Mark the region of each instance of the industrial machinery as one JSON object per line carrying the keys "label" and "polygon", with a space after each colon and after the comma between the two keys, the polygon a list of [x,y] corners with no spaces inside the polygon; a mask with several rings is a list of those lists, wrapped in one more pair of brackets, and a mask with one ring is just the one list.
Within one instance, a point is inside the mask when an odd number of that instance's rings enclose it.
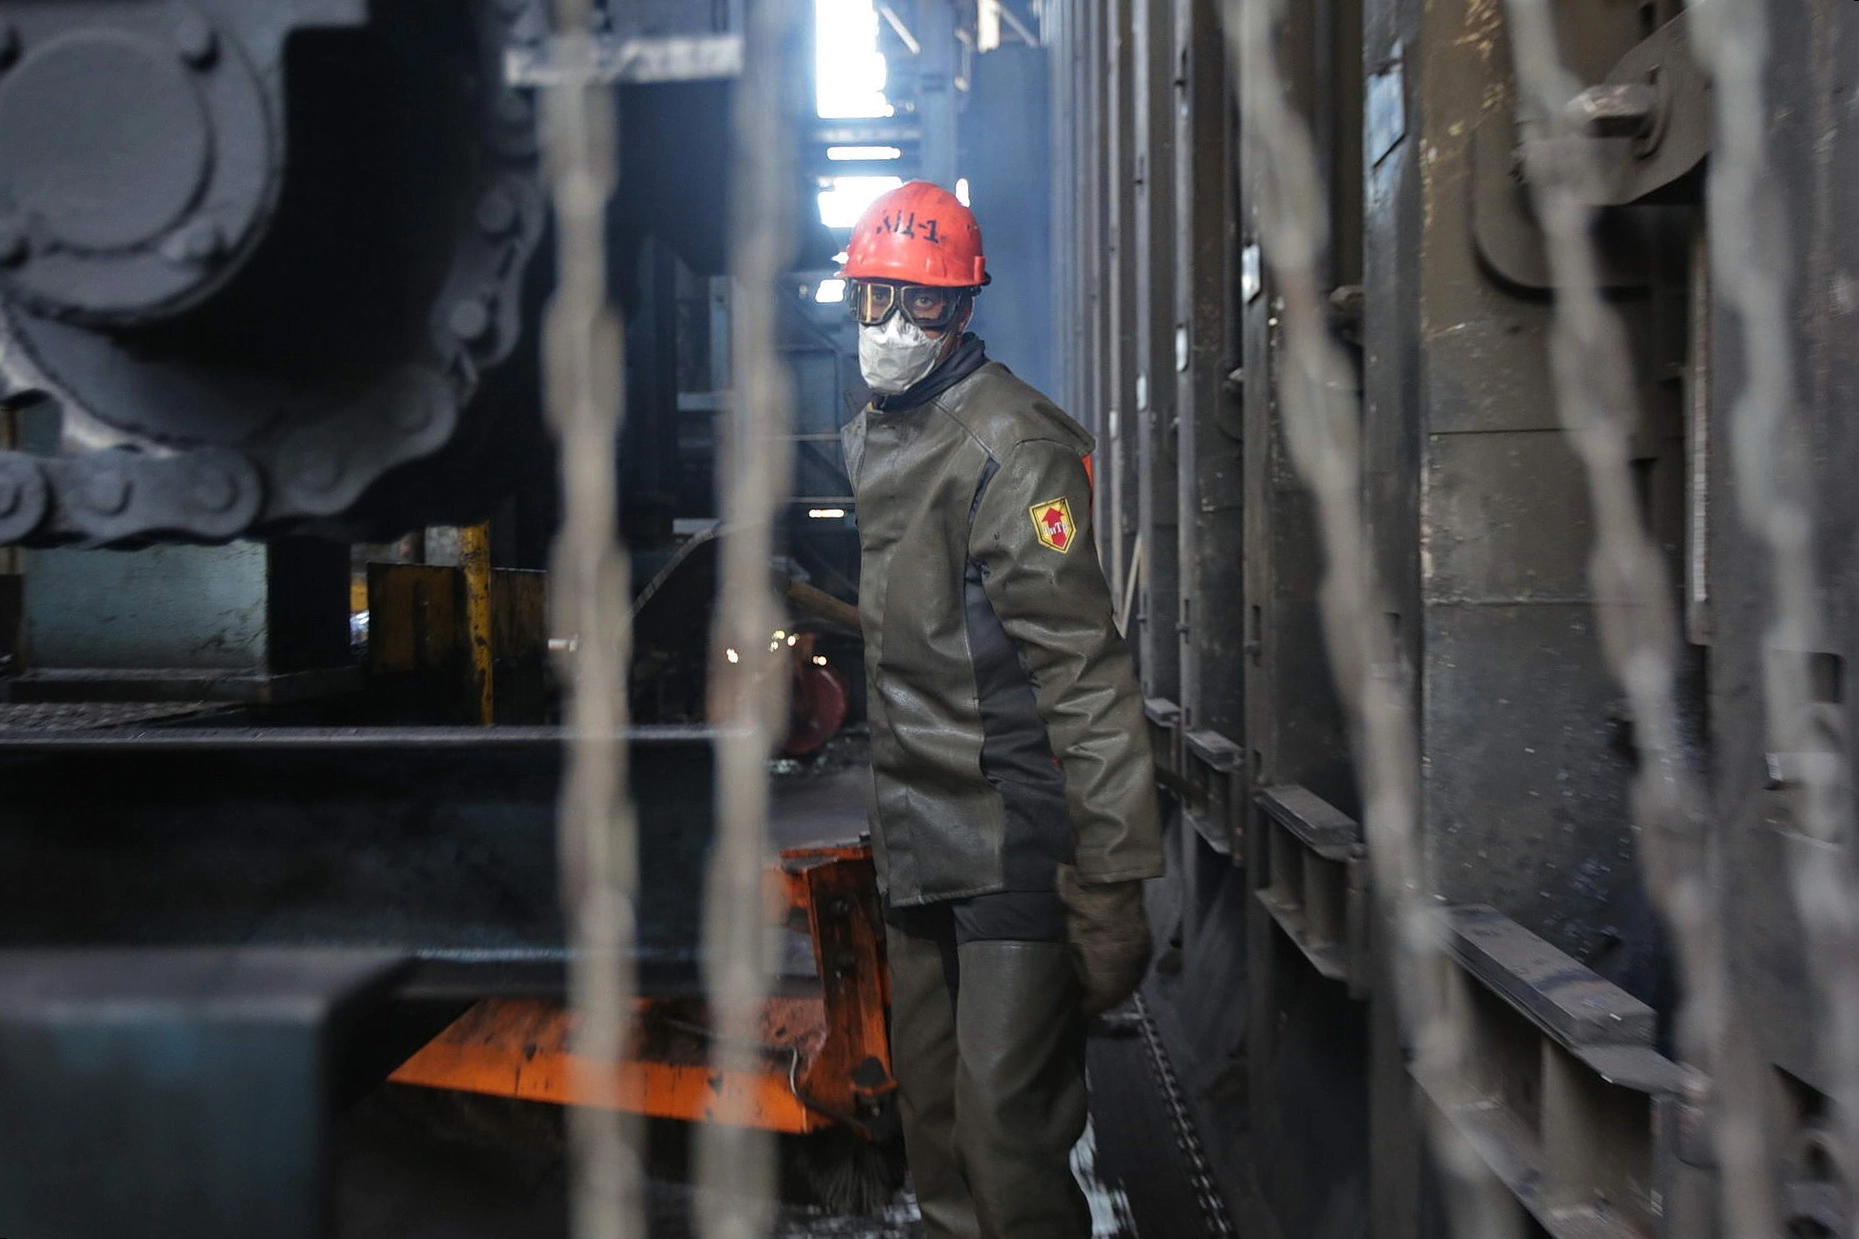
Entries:
{"label": "industrial machinery", "polygon": [[[1853,396],[1859,389],[1859,6],[1844,0],[895,0],[863,11],[891,73],[868,116],[797,116],[795,184],[830,198],[857,176],[926,176],[972,195],[996,274],[975,319],[990,348],[1096,434],[1095,535],[1140,670],[1170,841],[1170,874],[1149,891],[1160,956],[1140,998],[1092,1041],[1153,1065],[1162,1117],[1099,1103],[1097,1145],[1158,1159],[1130,1181],[1191,1211],[1174,1235],[1665,1237],[1854,1234],[1856,1124],[1852,664]],[[551,230],[537,161],[535,85],[563,72],[543,4],[507,0],[0,0],[0,1235],[314,1236],[327,1230],[330,1114],[381,1083],[705,1120],[726,1102],[773,1131],[884,1137],[891,1099],[880,920],[863,849],[857,748],[823,738],[859,718],[855,518],[834,435],[860,395],[825,222],[799,236],[773,331],[797,390],[791,501],[774,526],[795,722],[776,776],[764,928],[780,960],[752,1069],[708,1074],[716,1033],[702,1002],[699,894],[715,824],[716,738],[705,723],[722,512],[715,465],[733,407],[727,105],[742,59],[743,3],[623,0],[598,5],[593,76],[618,94],[619,186],[605,228],[627,357],[618,518],[633,564],[630,773],[640,826],[633,1053],[612,1096],[573,1084],[554,820],[563,756],[549,654],[575,648],[542,603],[557,501],[537,382]],[[1101,1098],[1131,1075],[1093,1060]]]}
{"label": "industrial machinery", "polygon": [[1177,804],[1172,877],[1152,907],[1172,941],[1149,994],[1242,1232],[1293,1236],[1850,1234],[1854,1225],[1849,1000],[1854,734],[1850,724],[1853,316],[1859,9],[1847,2],[1342,0],[1287,4],[1113,0],[1052,6],[1059,274],[1065,401],[1100,433],[1098,527],[1115,592],[1129,599],[1157,756]]}
{"label": "industrial machinery", "polygon": [[[683,435],[675,419],[722,409],[730,320],[722,226],[731,81],[742,63],[739,5],[612,5],[595,30],[622,119],[609,277],[636,344],[622,523],[639,559],[640,723],[629,735],[641,828],[635,960],[642,995],[623,1096],[578,1097],[566,1082],[565,931],[555,861],[562,739],[551,657],[577,638],[549,627],[545,568],[557,501],[538,370],[550,224],[539,181],[538,88],[556,68],[547,5],[519,0],[0,3],[0,546],[0,639],[1,1065],[0,1233],[318,1235],[330,1219],[331,1115],[384,1080],[704,1120],[714,1104],[700,963],[701,896],[712,831],[714,734],[704,726],[702,658],[716,586],[700,545],[714,535],[715,436]],[[844,521],[836,550],[801,545],[772,567],[798,602],[782,640],[799,690],[775,835],[788,852],[771,874],[767,934],[780,948],[765,1067],[740,1081],[759,1125],[798,1135],[836,1128],[869,1143],[891,1138],[883,950],[855,767],[818,760],[856,705],[840,670],[856,657],[856,610],[806,582],[844,562]],[[820,393],[829,417],[843,402],[830,364]]]}
{"label": "industrial machinery", "polygon": [[767,1000],[762,1029],[764,1060],[754,1072],[718,1071],[710,1063],[712,1030],[700,995],[641,998],[629,1038],[634,1047],[618,1080],[619,1097],[582,1096],[569,1051],[571,1015],[558,1001],[495,997],[481,1001],[395,1070],[389,1079],[401,1083],[570,1104],[611,1105],[659,1118],[706,1122],[731,1113],[767,1130],[799,1135],[841,1127],[875,1140],[895,1138],[882,920],[868,846],[789,849],[769,875],[770,922],[795,934],[810,947],[798,976]]}
{"label": "industrial machinery", "polygon": [[[0,468],[0,541],[31,546],[222,540],[312,530],[357,541],[397,536],[411,526],[478,520],[549,461],[536,390],[536,326],[548,268],[532,262],[547,226],[539,184],[535,84],[549,71],[546,6],[531,0],[424,0],[418,3],[33,3],[7,4],[0,47],[0,398],[23,418]],[[679,56],[612,65],[611,80],[631,96],[617,227],[673,240],[696,271],[719,272],[727,78],[741,50],[727,5],[620,6],[609,38],[671,40]],[[637,244],[614,247],[617,285],[632,285]]]}
{"label": "industrial machinery", "polygon": [[[501,60],[511,41],[539,35],[540,10],[509,3],[383,5],[8,4],[0,76],[0,357],[0,398],[25,409],[24,441],[5,457],[5,541],[32,545],[226,539],[326,522],[397,530],[422,506],[408,495],[466,491],[486,452],[538,437],[483,381],[518,348],[525,277],[544,227],[532,99],[507,83]],[[392,488],[376,489],[385,474],[411,464]]]}

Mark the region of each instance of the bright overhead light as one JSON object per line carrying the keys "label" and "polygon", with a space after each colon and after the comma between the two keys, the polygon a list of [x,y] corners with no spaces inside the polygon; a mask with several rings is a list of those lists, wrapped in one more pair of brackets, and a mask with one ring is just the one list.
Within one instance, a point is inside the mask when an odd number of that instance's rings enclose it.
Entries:
{"label": "bright overhead light", "polygon": [[970,186],[967,178],[958,178],[955,185],[955,195],[960,203],[964,206],[971,206],[970,195]]}
{"label": "bright overhead light", "polygon": [[822,190],[817,197],[822,223],[829,228],[851,229],[869,205],[879,196],[902,185],[902,178],[894,176],[850,176],[829,178],[830,188]]}
{"label": "bright overhead light", "polygon": [[846,510],[842,508],[812,508],[808,510],[808,517],[815,519],[843,519],[846,515]]}
{"label": "bright overhead light", "polygon": [[872,0],[815,0],[816,42],[816,109],[819,117],[839,119],[890,117],[894,111],[884,94],[887,72],[886,58],[878,50],[878,16]]}
{"label": "bright overhead light", "polygon": [[814,300],[818,303],[843,303],[846,296],[846,280],[839,278],[831,278],[820,281],[814,293]]}
{"label": "bright overhead light", "polygon": [[977,51],[985,53],[998,49],[1001,41],[1000,32],[1001,21],[1000,0],[977,0]]}
{"label": "bright overhead light", "polygon": [[829,146],[826,152],[827,158],[832,161],[883,161],[900,159],[903,153],[901,148],[893,146]]}

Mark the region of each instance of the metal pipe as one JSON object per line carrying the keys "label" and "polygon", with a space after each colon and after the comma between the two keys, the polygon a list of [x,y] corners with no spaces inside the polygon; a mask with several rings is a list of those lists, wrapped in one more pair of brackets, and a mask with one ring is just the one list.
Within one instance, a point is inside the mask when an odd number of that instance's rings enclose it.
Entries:
{"label": "metal pipe", "polygon": [[861,632],[860,616],[857,607],[806,583],[789,578],[784,584],[783,592],[788,601],[798,609],[856,632]]}

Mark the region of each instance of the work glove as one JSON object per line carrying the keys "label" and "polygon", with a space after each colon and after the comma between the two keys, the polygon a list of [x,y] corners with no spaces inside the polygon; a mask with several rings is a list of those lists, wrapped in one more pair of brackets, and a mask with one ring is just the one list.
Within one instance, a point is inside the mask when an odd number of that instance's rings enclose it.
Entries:
{"label": "work glove", "polygon": [[1133,993],[1142,980],[1150,963],[1153,942],[1143,906],[1142,883],[1138,879],[1091,884],[1082,880],[1073,865],[1058,866],[1056,888],[1067,913],[1068,940],[1083,991],[1082,1010],[1087,1019],[1119,1005]]}

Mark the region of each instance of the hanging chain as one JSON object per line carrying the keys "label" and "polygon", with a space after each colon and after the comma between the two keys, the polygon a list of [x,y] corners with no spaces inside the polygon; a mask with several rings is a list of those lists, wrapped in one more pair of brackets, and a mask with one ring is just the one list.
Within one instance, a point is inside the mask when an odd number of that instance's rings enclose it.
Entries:
{"label": "hanging chain", "polygon": [[[617,130],[612,89],[592,79],[591,0],[554,0],[557,47],[568,71],[542,92],[545,165],[557,226],[557,288],[546,314],[542,337],[545,407],[560,444],[563,515],[549,574],[553,628],[574,635],[560,659],[567,735],[558,842],[564,912],[567,922],[576,1091],[581,1096],[617,1096],[634,994],[636,825],[628,788],[626,669],[630,660],[629,565],[615,539],[617,508],[616,453],[623,409],[624,335],[607,298],[605,210],[617,178]],[[572,1228],[576,1239],[632,1239],[641,1234],[641,1174],[634,1121],[616,1108],[583,1105],[568,1110]]]}
{"label": "hanging chain", "polygon": [[[704,972],[717,1039],[712,1045],[712,1071],[758,1071],[768,968],[762,875],[769,853],[766,831],[771,791],[768,758],[786,730],[791,650],[771,635],[786,626],[771,576],[777,518],[783,511],[791,476],[791,381],[777,342],[780,280],[789,264],[794,237],[793,116],[787,88],[797,14],[795,0],[759,0],[748,8],[742,76],[737,85],[732,121],[730,391],[718,466],[717,492],[722,498],[721,587],[713,624],[709,668],[709,716],[717,731],[717,835],[712,849],[705,905]],[[704,1239],[754,1239],[770,1229],[774,1144],[744,1113],[731,1113],[726,1108],[698,1130],[699,1230]]]}

